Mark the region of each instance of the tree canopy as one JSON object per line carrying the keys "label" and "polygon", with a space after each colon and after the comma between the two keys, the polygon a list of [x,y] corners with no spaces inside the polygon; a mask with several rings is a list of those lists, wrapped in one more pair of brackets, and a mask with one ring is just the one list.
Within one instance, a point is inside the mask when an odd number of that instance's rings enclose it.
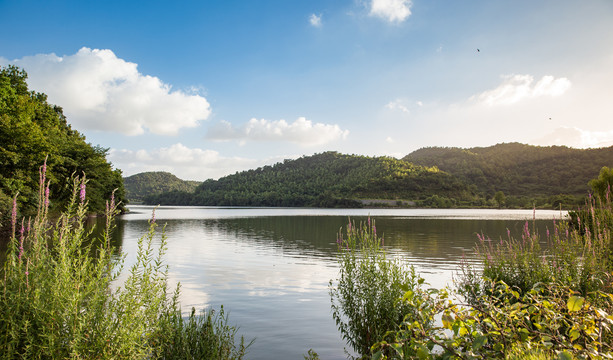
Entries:
{"label": "tree canopy", "polygon": [[21,209],[26,213],[33,210],[38,199],[39,169],[46,160],[47,168],[47,177],[50,182],[51,199],[55,207],[63,207],[71,193],[72,177],[85,175],[88,180],[87,187],[87,198],[90,210],[98,213],[104,210],[106,200],[110,198],[112,192],[116,189],[115,196],[118,201],[125,201],[121,171],[113,168],[106,158],[108,149],[87,143],[85,137],[69,125],[61,107],[48,103],[46,94],[28,90],[26,71],[10,65],[0,69],[0,216],[6,217],[10,210],[11,199],[17,194]]}
{"label": "tree canopy", "polygon": [[605,166],[601,170],[599,174],[598,178],[590,180],[589,184],[596,195],[597,195],[604,201],[611,200],[611,194],[613,183],[613,169]]}

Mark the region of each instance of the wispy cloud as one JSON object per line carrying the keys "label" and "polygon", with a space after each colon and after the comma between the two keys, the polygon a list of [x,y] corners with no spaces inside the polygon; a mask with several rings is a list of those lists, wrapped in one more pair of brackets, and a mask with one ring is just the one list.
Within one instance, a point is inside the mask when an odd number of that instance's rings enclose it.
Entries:
{"label": "wispy cloud", "polygon": [[164,83],[157,77],[141,74],[137,68],[137,64],[120,59],[110,50],[91,49],[83,47],[74,55],[58,56],[54,54],[42,54],[25,57],[9,62],[27,70],[30,88],[47,94],[50,102],[62,106],[66,114],[77,128],[117,132],[129,135],[143,134],[147,130],[155,134],[168,135],[176,135],[180,129],[198,126],[199,121],[207,119],[211,112],[209,104],[204,97],[193,93],[193,88],[189,93],[171,89],[170,85]]}
{"label": "wispy cloud", "polygon": [[202,181],[211,178],[216,179],[223,176],[247,169],[275,163],[291,157],[286,156],[264,159],[252,159],[240,157],[232,157],[222,156],[218,151],[187,147],[181,143],[177,143],[168,147],[149,150],[141,150],[111,149],[108,156],[109,160],[116,166],[122,169],[124,176],[129,176],[137,173],[149,171],[168,171],[185,180],[198,180]]}
{"label": "wispy cloud", "polygon": [[411,14],[411,10],[412,2],[409,0],[372,0],[370,8],[370,15],[382,18],[392,23],[398,23],[402,22],[408,18]]}
{"label": "wispy cloud", "polygon": [[309,21],[312,26],[317,27],[321,27],[322,25],[322,16],[321,14],[317,15],[315,14],[311,14],[309,18]]}
{"label": "wispy cloud", "polygon": [[555,130],[541,138],[533,140],[534,144],[545,146],[558,145],[564,145],[577,148],[586,148],[607,147],[613,145],[613,131],[591,131],[585,130],[575,127],[563,127],[555,128]]}
{"label": "wispy cloud", "polygon": [[272,121],[264,119],[257,119],[253,118],[243,125],[236,127],[227,121],[223,121],[210,128],[206,136],[208,139],[222,141],[234,140],[243,141],[285,141],[294,143],[305,146],[321,145],[335,141],[344,139],[348,136],[349,130],[343,130],[337,125],[314,123],[301,116],[291,124],[284,120]]}
{"label": "wispy cloud", "polygon": [[516,103],[522,100],[544,96],[559,96],[565,93],[571,86],[571,81],[564,77],[555,79],[553,76],[543,76],[538,82],[534,83],[534,77],[531,75],[505,75],[501,84],[496,88],[471,97],[471,99],[490,106],[504,105],[508,105]]}
{"label": "wispy cloud", "polygon": [[385,107],[386,108],[390,110],[397,110],[402,112],[406,114],[410,114],[410,111],[407,106],[406,106],[402,100],[393,100],[386,104]]}

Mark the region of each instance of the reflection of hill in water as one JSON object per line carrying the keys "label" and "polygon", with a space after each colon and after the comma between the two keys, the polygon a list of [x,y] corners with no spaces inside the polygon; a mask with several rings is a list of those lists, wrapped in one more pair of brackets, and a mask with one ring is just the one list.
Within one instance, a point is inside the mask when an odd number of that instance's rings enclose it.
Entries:
{"label": "reflection of hill in water", "polygon": [[[268,247],[278,249],[288,256],[297,257],[313,257],[333,258],[337,251],[336,239],[341,228],[345,229],[349,218],[345,216],[268,216],[260,217],[176,220],[166,220],[166,235],[172,240],[173,236],[186,237],[186,232],[198,236],[221,236],[227,241],[234,241],[257,247]],[[385,245],[392,253],[408,257],[412,261],[434,267],[455,265],[463,256],[472,257],[472,250],[476,244],[478,232],[497,240],[507,236],[507,228],[515,236],[519,237],[525,224],[524,220],[481,220],[381,217],[375,219],[378,234],[384,237]],[[124,236],[139,237],[147,231],[148,225],[146,221],[121,222],[118,230],[122,231]],[[551,227],[552,223],[548,220],[537,220],[536,225],[540,232],[544,233],[547,226]],[[366,217],[354,217],[354,222],[366,221]]]}

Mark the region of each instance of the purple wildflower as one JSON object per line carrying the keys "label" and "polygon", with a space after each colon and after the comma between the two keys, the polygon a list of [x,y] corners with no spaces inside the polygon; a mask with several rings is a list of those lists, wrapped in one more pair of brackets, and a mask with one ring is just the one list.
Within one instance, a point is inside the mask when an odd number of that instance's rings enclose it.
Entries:
{"label": "purple wildflower", "polygon": [[155,223],[156,222],[155,213],[155,207],[152,212],[151,223]]}
{"label": "purple wildflower", "polygon": [[44,202],[45,208],[48,208],[49,204],[49,199],[50,191],[49,187],[50,183],[48,183],[45,190],[45,197]]}
{"label": "purple wildflower", "polygon": [[45,161],[43,165],[40,169],[39,172],[39,184],[43,187],[46,181],[46,172],[47,168],[46,163],[46,158]]}
{"label": "purple wildflower", "polygon": [[20,231],[20,239],[19,256],[18,255],[19,260],[21,260],[24,250],[23,244],[24,242],[24,235],[25,229],[24,225],[24,221],[22,218],[22,223]]}
{"label": "purple wildflower", "polygon": [[86,186],[84,181],[82,181],[80,185],[80,199],[82,205],[85,201],[86,193]]}
{"label": "purple wildflower", "polygon": [[12,232],[14,238],[15,235],[16,226],[17,216],[17,196],[16,194],[13,200],[13,204],[11,216]]}

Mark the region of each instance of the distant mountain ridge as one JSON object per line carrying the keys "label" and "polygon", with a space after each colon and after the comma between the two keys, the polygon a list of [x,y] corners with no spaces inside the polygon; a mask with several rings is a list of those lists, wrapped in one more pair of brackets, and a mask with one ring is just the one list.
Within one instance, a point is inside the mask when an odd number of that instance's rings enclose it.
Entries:
{"label": "distant mountain ridge", "polygon": [[[388,157],[371,157],[327,152],[241,172],[215,180],[209,179],[191,190],[176,188],[165,192],[160,185],[139,193],[145,203],[168,205],[350,207],[373,206],[464,207],[544,207],[573,206],[581,203],[589,190],[588,181],[596,177],[603,166],[613,167],[613,147],[594,149],[575,149],[557,146],[543,147],[513,143],[505,143],[488,147],[462,148],[433,147],[420,149],[407,155],[401,160]],[[168,174],[158,180],[167,184],[172,181]],[[131,182],[127,177],[124,185],[130,195]]]}
{"label": "distant mountain ridge", "polygon": [[127,200],[133,203],[142,203],[145,197],[172,191],[177,191],[192,192],[202,182],[192,181],[185,181],[168,172],[145,172],[126,177],[124,179],[124,186],[126,193]]}
{"label": "distant mountain ridge", "polygon": [[466,183],[477,187],[481,193],[491,195],[497,191],[503,191],[506,195],[535,197],[562,194],[578,196],[586,195],[589,188],[587,184],[590,179],[597,177],[601,167],[613,165],[613,147],[590,149],[575,149],[562,146],[541,147],[516,143],[504,143],[488,147],[460,148],[433,147],[420,149],[404,157],[404,161],[425,166],[434,166],[457,177]]}

